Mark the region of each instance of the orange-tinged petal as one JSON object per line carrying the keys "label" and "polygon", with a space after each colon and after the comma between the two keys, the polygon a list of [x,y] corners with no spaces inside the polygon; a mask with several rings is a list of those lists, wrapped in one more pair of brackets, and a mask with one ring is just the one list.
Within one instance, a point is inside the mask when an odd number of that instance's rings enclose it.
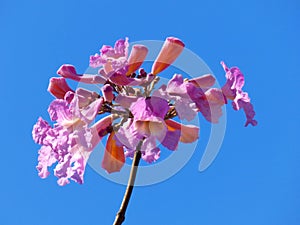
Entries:
{"label": "orange-tinged petal", "polygon": [[134,45],[132,48],[128,61],[129,65],[128,70],[126,74],[127,75],[129,75],[134,72],[141,66],[145,59],[148,52],[148,48],[143,45]]}
{"label": "orange-tinged petal", "polygon": [[106,145],[106,147],[102,163],[102,168],[103,168],[109,173],[116,172],[120,171],[124,164],[125,160],[124,151],[122,146],[118,146],[116,143],[116,140],[114,139],[115,133],[113,132],[112,131],[108,138]]}
{"label": "orange-tinged petal", "polygon": [[185,45],[184,44],[180,39],[173,37],[168,37],[164,43],[164,44],[161,50],[152,67],[152,74],[155,75],[162,71],[172,64],[175,60],[180,54],[184,48]]}
{"label": "orange-tinged petal", "polygon": [[199,138],[199,127],[192,125],[184,125],[177,122],[173,120],[167,120],[165,121],[167,125],[169,131],[180,130],[181,132],[180,141],[184,143],[191,143],[195,141]]}

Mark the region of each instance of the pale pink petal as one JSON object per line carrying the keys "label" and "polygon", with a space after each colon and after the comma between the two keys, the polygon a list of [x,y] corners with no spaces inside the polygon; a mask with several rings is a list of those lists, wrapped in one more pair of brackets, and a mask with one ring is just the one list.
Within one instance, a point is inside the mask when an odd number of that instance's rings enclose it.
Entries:
{"label": "pale pink petal", "polygon": [[204,88],[207,88],[213,86],[215,82],[215,78],[214,76],[210,74],[207,74],[205,75],[191,79],[188,81],[192,83],[197,87]]}

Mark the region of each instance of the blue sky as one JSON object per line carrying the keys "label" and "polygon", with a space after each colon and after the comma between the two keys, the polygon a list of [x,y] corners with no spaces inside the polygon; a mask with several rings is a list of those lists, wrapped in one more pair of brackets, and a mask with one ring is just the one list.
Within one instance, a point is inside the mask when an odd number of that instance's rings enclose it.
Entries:
{"label": "blue sky", "polygon": [[119,207],[125,187],[106,180],[89,167],[86,170],[84,186],[75,183],[59,188],[53,175],[44,181],[38,177],[36,170],[38,145],[31,140],[31,130],[39,115],[47,118],[47,108],[53,97],[46,91],[50,79],[62,63],[73,63],[81,73],[88,67],[88,57],[98,51],[102,44],[113,44],[115,40],[127,36],[132,41],[147,40],[163,40],[169,36],[176,36],[182,39],[187,47],[199,55],[210,67],[220,82],[225,82],[219,61],[225,60],[229,66],[238,65],[247,77],[245,90],[249,92],[257,113],[258,126],[243,128],[244,118],[242,112],[235,112],[227,105],[227,128],[224,142],[217,158],[207,171],[200,173],[197,168],[205,146],[205,132],[194,155],[187,165],[173,177],[161,183],[135,189],[127,212],[125,224],[187,225],[241,225],[296,225],[300,223],[300,172],[299,131],[300,119],[299,106],[300,14],[300,4],[295,0],[259,1],[215,1],[96,1],[15,1],[1,0],[0,5],[0,27],[1,31],[0,54],[2,86],[0,90],[2,101],[1,111],[2,125],[1,139],[2,145],[1,152],[0,225],[58,225],[73,224],[103,225],[111,224]]}

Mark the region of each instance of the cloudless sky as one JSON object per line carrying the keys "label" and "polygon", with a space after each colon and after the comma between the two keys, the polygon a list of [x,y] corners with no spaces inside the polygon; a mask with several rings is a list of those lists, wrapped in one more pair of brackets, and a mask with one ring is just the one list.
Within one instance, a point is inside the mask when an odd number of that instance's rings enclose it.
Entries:
{"label": "cloudless sky", "polygon": [[225,82],[224,74],[219,62],[224,59],[229,66],[238,65],[246,77],[245,90],[249,92],[256,111],[259,123],[257,127],[244,127],[245,118],[242,112],[235,112],[227,105],[227,126],[225,138],[220,153],[212,165],[201,174],[197,169],[206,143],[201,142],[189,163],[177,174],[164,182],[146,187],[135,188],[126,216],[125,224],[148,225],[300,225],[300,157],[299,146],[300,108],[299,104],[300,20],[300,4],[297,0],[207,1],[157,1],[101,1],[97,0],[73,1],[39,1],[35,0],[19,1],[1,0],[0,5],[0,29],[1,33],[0,52],[1,84],[1,148],[0,225],[107,225],[112,224],[126,187],[106,180],[89,167],[85,170],[85,185],[73,183],[59,188],[53,175],[44,180],[39,178],[36,170],[38,145],[33,142],[31,136],[32,126],[40,115],[48,119],[47,108],[53,98],[46,90],[50,79],[62,63],[72,63],[81,73],[88,67],[89,56],[97,52],[103,44],[112,44],[119,38],[129,37],[130,41],[149,40],[163,40],[169,36],[176,36],[183,40],[188,48],[200,56],[210,67],[219,81]]}

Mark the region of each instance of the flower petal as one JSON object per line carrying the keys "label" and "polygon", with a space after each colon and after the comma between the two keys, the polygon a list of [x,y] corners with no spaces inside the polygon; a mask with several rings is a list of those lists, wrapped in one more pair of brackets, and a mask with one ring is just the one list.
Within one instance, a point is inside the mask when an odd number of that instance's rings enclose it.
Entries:
{"label": "flower petal", "polygon": [[147,138],[143,143],[141,150],[142,154],[142,159],[147,162],[150,163],[152,163],[159,159],[161,150],[156,146],[156,139],[153,137],[149,137],[151,138]]}
{"label": "flower petal", "polygon": [[180,141],[184,143],[191,143],[195,141],[199,138],[199,127],[192,125],[187,125],[181,124],[173,120],[165,120],[166,123],[169,131],[173,131],[177,130],[181,131]]}
{"label": "flower petal", "polygon": [[166,134],[162,142],[161,143],[162,145],[166,147],[170,150],[176,150],[178,145],[178,143],[180,139],[181,134],[180,130],[168,130],[166,133]]}
{"label": "flower petal", "polygon": [[116,144],[116,140],[114,139],[115,135],[115,134],[113,131],[109,136],[107,142],[105,150],[104,157],[102,163],[102,168],[103,168],[109,173],[116,172],[120,171],[124,164],[125,160],[123,146],[119,146]]}
{"label": "flower petal", "polygon": [[69,64],[64,64],[58,69],[57,74],[65,78],[71,79],[79,82],[91,84],[103,84],[108,80],[106,79],[100,75],[96,74],[98,75],[81,74],[77,74],[76,70],[74,66]]}
{"label": "flower petal", "polygon": [[32,132],[32,136],[34,141],[38,144],[43,144],[45,138],[46,138],[48,130],[52,129],[51,128],[51,127],[48,123],[48,122],[44,120],[40,117],[39,117],[37,122],[34,126]]}
{"label": "flower petal", "polygon": [[152,118],[154,117],[158,117],[163,119],[168,111],[169,107],[168,102],[164,99],[157,97],[153,96],[150,98],[139,98],[136,102],[132,103],[130,109],[136,121],[137,120],[148,121]]}
{"label": "flower petal", "polygon": [[192,83],[197,87],[202,88],[212,87],[210,86],[214,85],[215,81],[216,80],[214,76],[210,74],[205,74],[205,75],[191,79],[188,81]]}
{"label": "flower petal", "polygon": [[58,123],[62,123],[66,121],[70,121],[73,119],[72,112],[71,114],[68,104],[67,100],[57,99],[53,101],[52,101],[50,105],[49,104],[48,112],[52,121],[57,121]]}

